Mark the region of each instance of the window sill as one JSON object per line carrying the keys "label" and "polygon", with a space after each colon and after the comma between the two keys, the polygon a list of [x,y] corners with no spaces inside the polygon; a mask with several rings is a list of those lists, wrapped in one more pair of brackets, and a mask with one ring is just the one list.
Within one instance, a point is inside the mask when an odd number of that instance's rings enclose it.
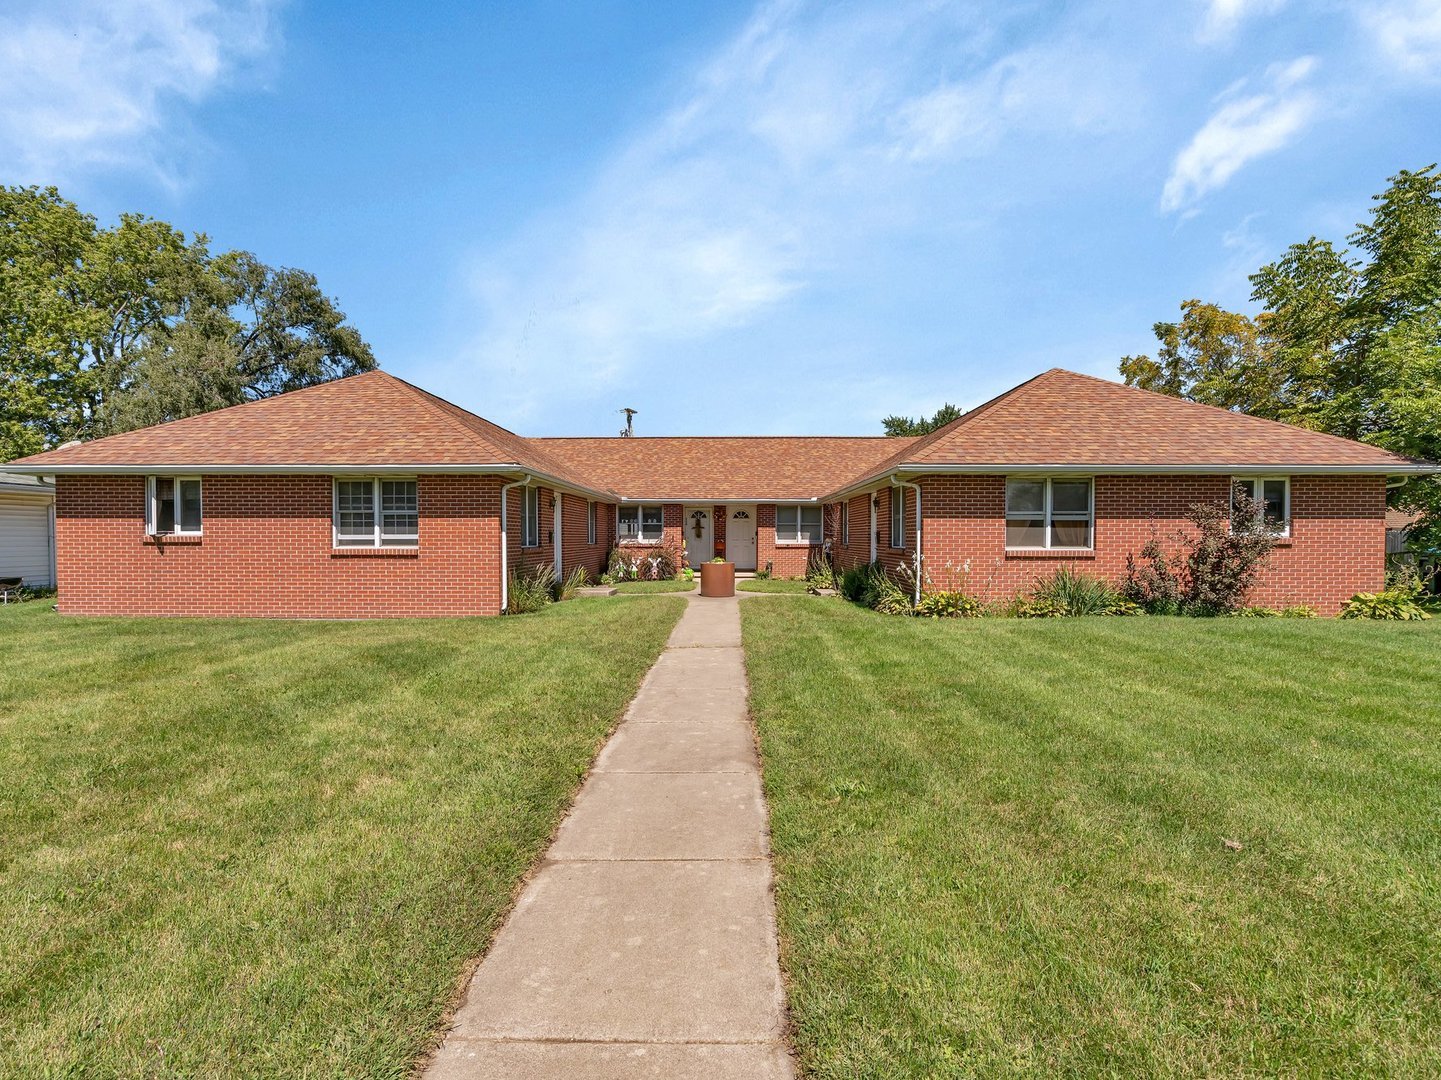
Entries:
{"label": "window sill", "polygon": [[824,542],[796,541],[782,541],[778,540],[774,542],[774,546],[778,548],[797,547],[822,547]]}
{"label": "window sill", "polygon": [[1097,558],[1095,549],[1061,548],[1019,548],[1015,549],[1007,548],[1005,554],[1006,559],[1049,558],[1072,559],[1084,560]]}
{"label": "window sill", "polygon": [[204,536],[200,534],[146,534],[143,540],[144,544],[156,546],[183,545],[200,545]]}
{"label": "window sill", "polygon": [[618,541],[618,547],[653,547],[663,543],[663,539],[649,540],[640,540],[627,539]]}
{"label": "window sill", "polygon": [[401,547],[396,546],[386,547],[333,547],[330,554],[332,558],[414,558],[418,556],[419,550],[418,546]]}

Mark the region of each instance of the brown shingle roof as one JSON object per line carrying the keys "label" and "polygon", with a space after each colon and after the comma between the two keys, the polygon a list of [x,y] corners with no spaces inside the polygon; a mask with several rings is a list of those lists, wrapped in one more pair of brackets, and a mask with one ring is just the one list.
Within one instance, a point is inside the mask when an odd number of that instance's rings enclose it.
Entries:
{"label": "brown shingle roof", "polygon": [[912,445],[918,440],[883,437],[788,437],[744,436],[718,437],[548,438],[531,440],[564,462],[574,472],[632,499],[679,500],[787,500],[814,499],[833,488],[838,479],[858,475],[890,456],[899,447]]}
{"label": "brown shingle roof", "polygon": [[909,465],[970,467],[1067,465],[1147,468],[1184,467],[1296,466],[1376,469],[1377,473],[1414,466],[1416,462],[1366,444],[1135,388],[1058,368],[1050,370],[989,401],[854,478],[852,483]]}
{"label": "brown shingle roof", "polygon": [[1413,461],[1363,444],[1054,369],[988,402],[934,433],[917,439],[873,437],[524,438],[379,370],[235,407],[35,455],[13,463],[39,469],[317,467],[427,467],[510,466],[512,471],[533,471],[599,495],[661,500],[811,500],[905,467],[972,469],[1050,466],[1193,470],[1209,467],[1311,467],[1386,472],[1422,470]]}
{"label": "brown shingle roof", "polygon": [[398,466],[512,464],[569,480],[561,463],[530,441],[384,372],[372,371],[249,403],[26,457],[13,464],[77,467],[158,466],[164,467],[229,466]]}

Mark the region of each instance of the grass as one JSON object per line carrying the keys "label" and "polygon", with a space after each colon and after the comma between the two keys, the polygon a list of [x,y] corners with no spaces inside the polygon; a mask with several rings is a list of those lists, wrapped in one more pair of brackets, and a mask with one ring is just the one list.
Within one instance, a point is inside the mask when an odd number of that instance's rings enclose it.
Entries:
{"label": "grass", "polygon": [[889,618],[833,601],[801,599],[789,604],[743,605],[744,635],[771,809],[782,945],[799,1052],[808,1077],[1436,1075],[1441,1055],[1441,800],[1441,625],[1156,618],[946,622]]}
{"label": "grass", "polygon": [[736,586],[739,591],[761,593],[806,594],[807,582],[803,579],[757,578],[738,580]]}
{"label": "grass", "polygon": [[645,594],[690,592],[699,586],[698,579],[690,581],[678,578],[676,579],[617,582],[614,586],[620,594]]}
{"label": "grass", "polygon": [[466,964],[482,951],[522,877],[543,847],[583,773],[683,609],[676,599],[638,605],[579,600],[521,618],[343,623],[63,618],[39,603],[0,609],[0,1072],[8,1076],[406,1076],[433,1035]]}

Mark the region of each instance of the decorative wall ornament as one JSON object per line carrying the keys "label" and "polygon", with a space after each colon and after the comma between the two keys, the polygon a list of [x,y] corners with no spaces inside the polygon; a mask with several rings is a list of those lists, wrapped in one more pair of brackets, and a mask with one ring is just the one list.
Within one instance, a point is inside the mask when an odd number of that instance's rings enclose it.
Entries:
{"label": "decorative wall ornament", "polygon": [[696,510],[691,515],[693,526],[693,530],[695,538],[699,539],[703,538],[704,532],[704,526],[709,516],[705,510]]}

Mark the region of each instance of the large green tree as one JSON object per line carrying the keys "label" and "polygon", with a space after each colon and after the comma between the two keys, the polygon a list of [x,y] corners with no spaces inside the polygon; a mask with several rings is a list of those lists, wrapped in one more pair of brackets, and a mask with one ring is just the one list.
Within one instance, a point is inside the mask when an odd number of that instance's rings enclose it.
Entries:
{"label": "large green tree", "polygon": [[269,268],[247,252],[211,255],[205,235],[189,238],[164,222],[127,214],[106,229],[53,189],[0,187],[0,460],[33,453],[70,439],[94,437],[247,401],[374,367],[374,356],[361,337],[307,272]]}
{"label": "large green tree", "polygon": [[[1399,172],[1375,201],[1370,220],[1357,226],[1345,250],[1312,236],[1251,276],[1252,299],[1262,310],[1253,318],[1194,300],[1183,303],[1180,323],[1157,323],[1154,328],[1160,347],[1155,356],[1126,356],[1120,370],[1129,384],[1364,441],[1405,455],[1441,461],[1441,175],[1434,164],[1421,170]],[[1392,493],[1396,504],[1425,514],[1417,533],[1426,544],[1441,544],[1441,482],[1416,480]]]}
{"label": "large green tree", "polygon": [[946,403],[929,418],[923,416],[914,418],[892,415],[883,419],[882,424],[886,436],[897,437],[925,435],[952,422],[963,414],[963,410],[950,403]]}

